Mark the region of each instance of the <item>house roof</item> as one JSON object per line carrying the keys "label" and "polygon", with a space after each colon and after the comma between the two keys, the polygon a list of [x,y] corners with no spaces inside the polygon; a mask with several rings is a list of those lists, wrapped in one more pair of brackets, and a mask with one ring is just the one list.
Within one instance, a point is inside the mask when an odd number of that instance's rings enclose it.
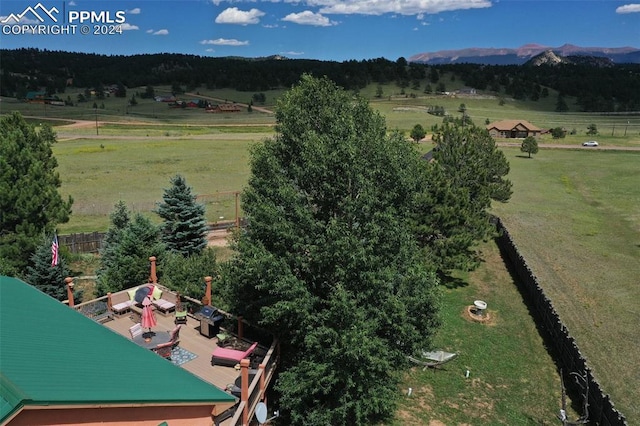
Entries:
{"label": "house roof", "polygon": [[0,424],[26,406],[107,406],[111,404],[128,405],[213,404],[223,402],[233,402],[235,398],[148,350],[133,343],[128,339],[86,317],[21,280],[0,275]]}
{"label": "house roof", "polygon": [[536,126],[525,120],[503,120],[494,122],[486,126],[486,129],[490,130],[494,128],[500,131],[522,130],[537,131],[541,131],[541,129]]}

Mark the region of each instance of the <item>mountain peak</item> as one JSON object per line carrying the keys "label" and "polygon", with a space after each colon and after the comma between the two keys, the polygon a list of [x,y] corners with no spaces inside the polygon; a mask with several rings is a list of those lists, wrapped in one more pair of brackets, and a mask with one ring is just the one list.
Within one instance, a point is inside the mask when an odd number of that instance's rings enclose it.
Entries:
{"label": "mountain peak", "polygon": [[629,47],[614,48],[600,47],[582,47],[567,43],[559,47],[550,47],[534,43],[530,43],[517,48],[482,48],[474,47],[456,50],[448,50],[420,53],[410,57],[408,62],[413,62],[429,64],[472,63],[491,65],[521,65],[543,52],[550,51],[557,56],[585,56],[605,58],[612,63],[640,63],[640,49]]}

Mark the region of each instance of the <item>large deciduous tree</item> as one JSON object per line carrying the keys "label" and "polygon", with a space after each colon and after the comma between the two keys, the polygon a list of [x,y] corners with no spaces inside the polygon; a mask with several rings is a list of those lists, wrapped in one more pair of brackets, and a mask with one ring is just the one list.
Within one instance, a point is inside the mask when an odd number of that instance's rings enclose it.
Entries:
{"label": "large deciduous tree", "polygon": [[25,121],[19,113],[14,113],[0,119],[0,259],[4,269],[23,273],[37,247],[43,233],[53,233],[56,225],[68,221],[71,210],[72,201],[71,196],[65,201],[57,190],[61,185],[61,180],[56,170],[58,165],[51,148],[56,142],[56,137],[51,127],[45,124],[39,131]]}
{"label": "large deciduous tree", "polygon": [[185,256],[200,253],[207,245],[206,235],[207,231],[204,206],[196,202],[196,196],[192,194],[191,189],[182,175],[176,175],[171,180],[171,187],[166,189],[163,196],[163,202],[159,203],[155,212],[163,219],[162,232],[162,238],[169,250],[177,252]]}
{"label": "large deciduous tree", "polygon": [[326,78],[317,79],[305,74],[299,83],[278,101],[276,135],[253,149],[251,156],[251,177],[243,195],[243,207],[250,226],[238,234],[234,246],[236,253],[223,275],[229,307],[279,337],[282,343],[282,369],[276,386],[286,423],[294,425],[367,425],[382,421],[392,415],[396,405],[400,372],[406,365],[406,355],[429,347],[431,337],[437,326],[437,279],[420,254],[408,220],[414,197],[421,187],[421,169],[424,165],[412,145],[399,134],[387,134],[384,121],[362,98],[348,94]]}
{"label": "large deciduous tree", "polygon": [[511,195],[511,182],[505,178],[509,171],[509,164],[504,155],[497,147],[493,139],[486,130],[475,126],[467,127],[444,124],[433,137],[437,145],[434,151],[434,161],[428,164],[424,187],[416,202],[414,213],[416,235],[424,248],[429,259],[435,263],[441,272],[446,272],[452,269],[472,269],[477,265],[478,257],[473,248],[476,243],[487,238],[496,231],[490,220],[489,209],[493,200],[507,203]]}

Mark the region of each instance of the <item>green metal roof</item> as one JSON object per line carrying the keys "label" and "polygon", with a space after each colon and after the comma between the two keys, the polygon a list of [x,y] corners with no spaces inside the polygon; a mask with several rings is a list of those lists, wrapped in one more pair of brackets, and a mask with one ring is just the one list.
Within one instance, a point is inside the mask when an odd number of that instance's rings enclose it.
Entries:
{"label": "green metal roof", "polygon": [[35,288],[15,278],[0,276],[0,423],[24,405],[83,405],[189,403],[233,402],[235,398],[187,371],[174,365],[151,351],[133,344],[126,338],[95,322]]}

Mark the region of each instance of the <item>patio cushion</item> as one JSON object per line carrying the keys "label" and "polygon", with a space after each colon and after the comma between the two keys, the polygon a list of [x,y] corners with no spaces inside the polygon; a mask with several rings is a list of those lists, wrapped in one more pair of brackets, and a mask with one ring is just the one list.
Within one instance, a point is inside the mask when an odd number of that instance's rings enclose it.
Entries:
{"label": "patio cushion", "polygon": [[175,307],[175,303],[170,302],[164,299],[158,299],[153,302],[157,307],[164,310],[168,310],[173,308]]}
{"label": "patio cushion", "polygon": [[133,289],[128,291],[127,292],[129,296],[129,298],[132,302],[134,300],[135,294],[138,288]]}
{"label": "patio cushion", "polygon": [[257,347],[258,343],[254,342],[247,350],[243,351],[218,347],[215,348],[212,354],[212,365],[217,364],[239,363],[243,359],[248,357],[254,350]]}
{"label": "patio cushion", "polygon": [[157,300],[161,298],[162,294],[162,290],[161,290],[157,287],[155,285],[152,294],[152,298],[155,300]]}
{"label": "patio cushion", "polygon": [[125,310],[129,308],[133,305],[133,302],[130,300],[113,305],[112,307],[113,311],[118,312]]}

